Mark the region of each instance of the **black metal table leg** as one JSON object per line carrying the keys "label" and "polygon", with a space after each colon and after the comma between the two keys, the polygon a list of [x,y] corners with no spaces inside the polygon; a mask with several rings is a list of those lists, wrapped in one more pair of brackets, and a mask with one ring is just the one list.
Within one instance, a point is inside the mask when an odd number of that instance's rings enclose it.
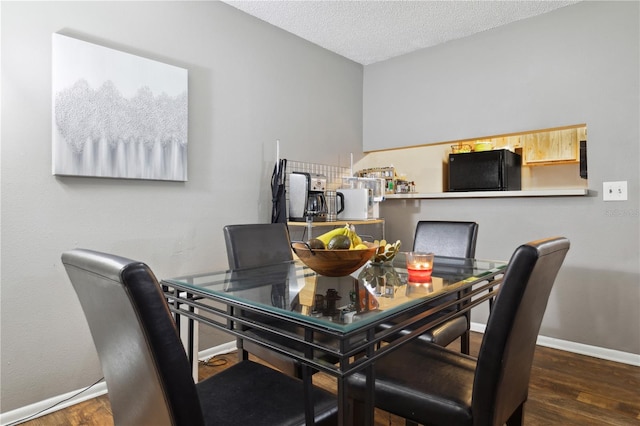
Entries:
{"label": "black metal table leg", "polygon": [[[313,426],[315,422],[314,404],[313,397],[312,368],[308,365],[304,364],[302,367],[302,377],[304,386],[303,388],[305,404],[305,421],[307,426]],[[305,329],[305,339],[308,343],[313,341],[313,331],[309,329]],[[313,358],[313,348],[307,346],[304,351],[305,357],[311,359]]]}
{"label": "black metal table leg", "polygon": [[338,412],[340,413],[340,417],[338,419],[338,426],[346,426],[350,425],[349,417],[348,402],[347,393],[345,389],[346,384],[346,380],[341,376],[337,378],[338,404]]}
{"label": "black metal table leg", "polygon": [[314,417],[313,386],[312,382],[312,378],[311,367],[304,365],[302,367],[302,377],[304,386],[303,389],[305,404],[305,421],[307,426],[313,426],[315,422]]}
{"label": "black metal table leg", "polygon": [[[366,381],[366,387],[367,391],[366,393],[365,416],[364,415],[365,425],[374,425],[375,393],[375,376],[374,363],[370,363],[365,369]],[[375,337],[375,329],[372,328],[367,331],[367,340],[370,342],[374,341]],[[372,358],[374,354],[375,348],[373,344],[369,343],[367,347],[367,357]]]}

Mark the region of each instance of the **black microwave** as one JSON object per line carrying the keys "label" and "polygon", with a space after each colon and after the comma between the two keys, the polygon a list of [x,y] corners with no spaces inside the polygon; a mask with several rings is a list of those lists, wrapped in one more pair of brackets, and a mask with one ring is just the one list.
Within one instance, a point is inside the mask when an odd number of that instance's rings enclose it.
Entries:
{"label": "black microwave", "polygon": [[506,191],[521,190],[521,156],[506,149],[476,152],[453,154],[449,154],[448,177],[449,192],[462,191]]}

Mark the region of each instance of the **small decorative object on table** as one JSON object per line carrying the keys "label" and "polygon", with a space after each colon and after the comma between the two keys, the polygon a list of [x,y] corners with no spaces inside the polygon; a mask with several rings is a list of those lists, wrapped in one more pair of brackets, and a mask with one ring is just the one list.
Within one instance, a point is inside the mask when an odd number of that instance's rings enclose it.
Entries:
{"label": "small decorative object on table", "polygon": [[391,263],[385,262],[373,262],[373,261],[365,266],[359,274],[358,279],[368,288],[372,289],[378,296],[393,298],[399,295],[403,295],[406,284],[406,279],[404,283]]}
{"label": "small decorative object on table", "polygon": [[400,239],[393,244],[387,243],[384,239],[380,241],[374,241],[374,245],[378,244],[378,249],[375,255],[371,260],[372,263],[377,263],[390,262],[395,256],[398,252],[401,245]]}
{"label": "small decorative object on table", "polygon": [[291,247],[300,260],[318,274],[331,277],[338,277],[350,275],[362,266],[374,256],[378,250],[378,244],[365,242],[355,233],[355,229],[348,224],[341,228],[337,228],[306,242],[292,242]]}
{"label": "small decorative object on table", "polygon": [[433,268],[434,254],[432,253],[408,252],[406,256],[407,267],[409,282],[423,283],[431,281],[431,276]]}
{"label": "small decorative object on table", "polygon": [[391,263],[391,262],[399,250],[401,243],[399,239],[393,244],[388,243],[384,240],[379,241],[375,240],[374,245],[378,244],[378,248],[370,263],[363,268],[358,277],[364,284],[378,295],[384,297],[395,297],[403,286],[401,279]]}
{"label": "small decorative object on table", "polygon": [[366,263],[375,253],[378,248],[371,243],[363,243],[369,247],[361,249],[336,249],[332,250],[324,249],[311,249],[306,243],[300,242],[292,242],[292,249],[302,262],[318,274],[331,277],[338,277],[350,275]]}

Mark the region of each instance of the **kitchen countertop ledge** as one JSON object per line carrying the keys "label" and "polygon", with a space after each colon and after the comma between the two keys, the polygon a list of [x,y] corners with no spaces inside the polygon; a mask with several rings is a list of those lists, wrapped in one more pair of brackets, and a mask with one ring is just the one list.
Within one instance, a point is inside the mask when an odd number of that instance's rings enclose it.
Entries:
{"label": "kitchen countertop ledge", "polygon": [[458,198],[494,198],[517,197],[545,197],[568,196],[588,196],[589,189],[541,189],[539,190],[503,191],[479,191],[457,192],[427,193],[402,193],[385,195],[385,199],[391,200],[396,199],[435,199]]}

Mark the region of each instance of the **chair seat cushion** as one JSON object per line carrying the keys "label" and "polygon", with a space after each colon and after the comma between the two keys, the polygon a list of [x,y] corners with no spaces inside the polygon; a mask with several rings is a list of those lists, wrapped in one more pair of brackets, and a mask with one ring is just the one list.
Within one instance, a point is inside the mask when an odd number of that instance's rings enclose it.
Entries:
{"label": "chair seat cushion", "polygon": [[431,329],[419,337],[419,340],[425,342],[431,342],[442,346],[446,346],[468,331],[467,317],[461,316],[449,320]]}
{"label": "chair seat cushion", "polygon": [[[299,373],[300,363],[293,358],[278,353],[268,348],[255,343],[247,339],[243,339],[243,349],[267,362],[287,374],[297,377],[302,377]],[[257,328],[253,328],[245,326],[245,333],[263,342],[267,342],[287,350],[295,352],[299,355],[304,356],[307,345],[285,337]],[[247,313],[244,316],[257,322],[269,325],[291,335],[297,335],[300,339],[304,339],[304,329],[299,326],[291,324],[281,320],[269,318],[259,314]],[[339,360],[337,357],[318,350],[315,354],[317,358],[330,364],[336,364]],[[319,340],[323,340],[321,336]],[[314,373],[318,371],[313,370]]]}
{"label": "chair seat cushion", "polygon": [[[267,426],[280,425],[305,425],[303,384],[301,380],[286,375],[263,365],[250,361],[242,361],[203,381],[196,384],[206,425],[263,425]],[[337,419],[337,404],[335,396],[314,386],[315,420],[317,425],[332,424]]]}
{"label": "chair seat cushion", "polygon": [[[376,406],[386,411],[403,416],[422,424],[446,424],[452,426],[472,425],[471,405],[472,393],[476,361],[472,357],[448,350],[439,346],[415,341],[407,344],[377,361],[375,365],[376,389]],[[365,401],[365,374],[357,373],[347,378],[349,395],[357,400]],[[421,371],[414,370],[416,365],[420,365]]]}
{"label": "chair seat cushion", "polygon": [[[435,343],[441,346],[446,346],[468,331],[468,325],[466,316],[462,315],[446,321],[422,334],[417,340],[427,343]],[[414,330],[438,317],[448,314],[448,312],[444,312],[431,316],[411,326],[401,330],[397,333],[385,339],[388,341],[410,333]],[[380,329],[387,329],[394,325],[393,323],[384,323],[379,326]]]}

